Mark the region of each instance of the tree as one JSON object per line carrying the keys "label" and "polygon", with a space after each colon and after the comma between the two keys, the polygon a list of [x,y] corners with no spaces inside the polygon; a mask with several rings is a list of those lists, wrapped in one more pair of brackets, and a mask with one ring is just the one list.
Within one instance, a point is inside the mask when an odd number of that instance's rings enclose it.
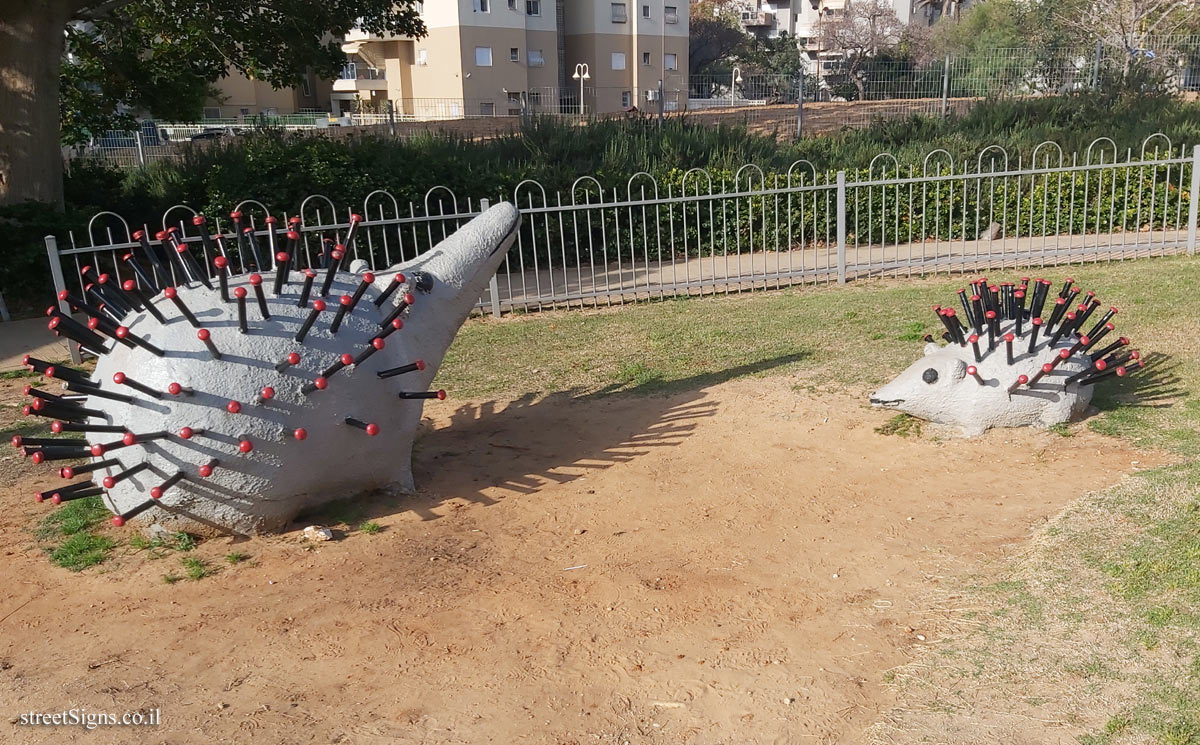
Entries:
{"label": "tree", "polygon": [[346,60],[336,39],[357,25],[372,33],[420,36],[426,31],[411,0],[128,0],[0,0],[0,205],[30,199],[62,204],[61,131],[76,137],[129,111],[148,111],[153,115],[194,114],[214,81],[234,70],[279,87],[297,85],[306,70],[331,78]]}
{"label": "tree", "polygon": [[689,74],[694,75],[712,72],[715,65],[731,57],[748,42],[749,38],[740,26],[739,13],[740,5],[733,0],[701,0],[690,9],[689,48]]}
{"label": "tree", "polygon": [[828,11],[823,15],[817,29],[822,49],[842,53],[845,65],[845,74],[856,90],[859,100],[866,98],[864,75],[864,68],[868,59],[882,51],[891,49],[900,42],[903,27],[891,4],[883,0],[851,0],[842,13],[831,15]]}
{"label": "tree", "polygon": [[1115,52],[1115,82],[1123,88],[1165,84],[1181,62],[1179,50],[1172,49],[1172,38],[1200,31],[1200,0],[1075,0],[1060,6],[1049,6],[1057,22],[1075,31],[1078,36],[1093,43],[1099,40],[1107,52]]}

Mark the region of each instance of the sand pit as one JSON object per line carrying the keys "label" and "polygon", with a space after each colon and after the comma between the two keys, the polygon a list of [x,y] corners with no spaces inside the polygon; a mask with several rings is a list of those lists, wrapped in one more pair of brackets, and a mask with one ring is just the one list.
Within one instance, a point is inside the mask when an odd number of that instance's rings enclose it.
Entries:
{"label": "sand pit", "polygon": [[[47,510],[28,497],[45,476],[6,451],[2,518],[5,552],[0,589],[0,710],[6,715],[81,707],[106,713],[160,707],[163,726],[153,730],[8,727],[7,743],[337,743],[850,743],[894,702],[880,682],[885,671],[908,660],[913,646],[935,642],[924,602],[945,580],[1020,545],[1038,523],[1081,494],[1164,459],[1077,427],[1072,437],[1031,430],[995,431],[972,441],[886,436],[873,431],[892,414],[867,408],[864,391],[813,395],[799,376],[737,381],[664,397],[594,396],[436,405],[415,456],[420,496],[369,500],[362,512],[384,528],[311,547],[294,532],[274,538],[208,540],[192,553],[222,569],[204,580],[164,584],[162,574],[179,568],[176,553],[155,561],[125,546],[98,568],[75,575],[48,562],[28,531]],[[250,561],[231,567],[220,558],[236,549]]]}

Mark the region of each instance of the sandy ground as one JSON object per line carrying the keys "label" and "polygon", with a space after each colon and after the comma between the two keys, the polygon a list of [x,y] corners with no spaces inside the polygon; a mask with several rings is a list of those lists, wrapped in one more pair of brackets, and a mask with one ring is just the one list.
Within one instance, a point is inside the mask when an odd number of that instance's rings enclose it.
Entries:
{"label": "sandy ground", "polygon": [[[883,436],[873,430],[891,414],[869,409],[858,394],[809,394],[798,376],[732,382],[663,397],[575,397],[434,405],[416,456],[419,496],[365,500],[365,514],[385,526],[380,534],[353,533],[313,548],[295,532],[274,538],[211,538],[192,553],[222,567],[213,577],[165,585],[162,574],[181,571],[177,553],[155,560],[124,545],[102,566],[77,574],[52,566],[29,531],[48,509],[28,496],[46,475],[6,451],[0,464],[4,560],[0,582],[0,711],[5,743],[531,743],[852,743],[893,701],[881,682],[884,671],[907,661],[924,638],[922,603],[951,565],[955,572],[1019,548],[1033,527],[1085,491],[1111,485],[1125,473],[1163,460],[1080,428],[1073,438],[1032,431],[997,431],[977,440]],[[18,714],[73,708],[110,713],[160,707],[162,725],[152,730],[21,727]],[[252,559],[231,567],[220,558],[236,549]]]}

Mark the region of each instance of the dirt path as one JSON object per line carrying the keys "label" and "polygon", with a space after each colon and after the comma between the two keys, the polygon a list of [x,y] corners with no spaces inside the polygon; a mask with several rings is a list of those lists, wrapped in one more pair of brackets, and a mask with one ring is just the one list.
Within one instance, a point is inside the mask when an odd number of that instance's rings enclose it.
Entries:
{"label": "dirt path", "polygon": [[[79,707],[111,713],[161,706],[162,726],[155,730],[8,727],[3,741],[21,743],[532,743],[850,743],[892,703],[880,679],[923,641],[919,603],[947,572],[1018,547],[1034,526],[1080,494],[1162,460],[1078,428],[1075,437],[1028,431],[997,432],[975,441],[896,438],[873,432],[889,415],[866,408],[859,397],[805,394],[800,377],[737,381],[668,397],[568,397],[426,408],[435,417],[416,454],[421,494],[408,500],[369,500],[364,511],[385,529],[309,548],[296,533],[270,538],[209,540],[193,553],[224,567],[214,577],[168,585],[160,577],[179,568],[177,553],[156,561],[125,547],[114,560],[78,575],[54,567],[41,554],[28,530],[49,508],[32,503],[32,467],[6,453],[0,598],[0,711],[6,716]],[[234,549],[251,555],[250,563],[228,567],[220,558]]]}

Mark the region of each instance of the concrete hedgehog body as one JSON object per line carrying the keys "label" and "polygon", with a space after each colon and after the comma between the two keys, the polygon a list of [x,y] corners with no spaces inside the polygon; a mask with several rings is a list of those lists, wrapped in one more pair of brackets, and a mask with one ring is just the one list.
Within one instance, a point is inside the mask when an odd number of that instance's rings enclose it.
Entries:
{"label": "concrete hedgehog body", "polygon": [[[293,270],[291,258],[299,254],[298,234],[288,233],[287,249],[276,254],[275,271],[229,276],[223,238],[216,236],[218,277],[210,281],[183,244],[167,234],[164,245],[179,249],[161,252],[140,236],[149,267],[132,254],[127,258],[143,282],[118,288],[100,276],[91,277],[87,300],[64,292],[73,306],[92,317],[86,326],[52,309],[51,327],[100,356],[94,376],[27,358],[28,365],[64,382],[65,397],[39,391],[28,413],[52,417],[55,432],[81,432],[82,439],[14,441],[32,451],[35,462],[54,461],[66,479],[86,475],[85,480],[37,495],[58,502],[102,493],[117,525],[138,516],[165,524],[256,532],[282,527],[302,509],[374,488],[412,491],[411,448],[425,398],[444,398],[444,392],[427,390],[453,337],[484,290],[515,237],[520,217],[512,205],[498,204],[428,252],[376,275],[342,271],[359,219],[356,215],[325,269]],[[179,285],[155,293],[154,280],[174,274]]]}
{"label": "concrete hedgehog body", "polygon": [[945,329],[946,346],[939,346],[928,337],[924,357],[869,397],[873,405],[891,408],[937,423],[958,426],[969,436],[981,434],[989,428],[1038,425],[1046,427],[1081,416],[1088,407],[1095,383],[1110,376],[1126,376],[1143,365],[1137,351],[1124,351],[1130,340],[1110,338],[1117,308],[1110,308],[1093,322],[1092,317],[1101,304],[1091,292],[1085,293],[1079,302],[1080,291],[1068,277],[1056,297],[1050,299],[1051,281],[1037,278],[1030,293],[1028,277],[1016,284],[989,285],[986,278],[971,283],[971,297],[966,289],[958,291],[965,324],[953,308],[934,307]]}

